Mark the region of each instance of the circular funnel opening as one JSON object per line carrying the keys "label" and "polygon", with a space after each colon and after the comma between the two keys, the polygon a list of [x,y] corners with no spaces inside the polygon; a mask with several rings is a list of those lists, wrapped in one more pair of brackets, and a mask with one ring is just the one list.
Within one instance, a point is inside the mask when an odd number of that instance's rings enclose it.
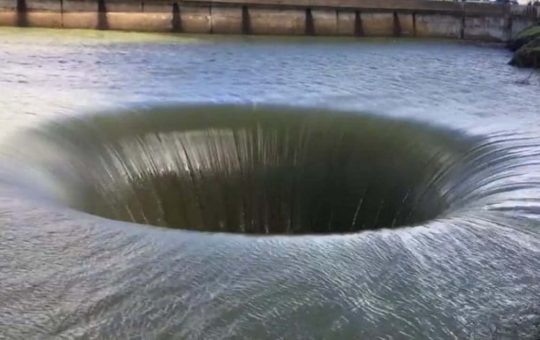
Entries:
{"label": "circular funnel opening", "polygon": [[417,124],[363,115],[329,112],[311,112],[278,108],[200,107],[184,107],[130,112],[123,114],[97,116],[63,125],[50,135],[62,145],[61,159],[74,170],[59,177],[59,171],[52,172],[61,179],[66,204],[86,212],[112,219],[159,226],[203,231],[260,234],[314,234],[347,233],[371,229],[390,228],[420,224],[438,216],[449,207],[441,192],[446,183],[440,169],[457,153],[455,143],[444,133]]}

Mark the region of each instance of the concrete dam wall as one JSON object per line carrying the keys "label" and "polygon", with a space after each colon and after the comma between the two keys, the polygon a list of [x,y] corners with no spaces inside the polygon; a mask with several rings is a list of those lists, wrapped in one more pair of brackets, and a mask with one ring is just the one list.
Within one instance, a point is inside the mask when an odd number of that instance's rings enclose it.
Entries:
{"label": "concrete dam wall", "polygon": [[0,26],[18,26],[60,28],[104,29],[155,32],[238,34],[355,36],[381,37],[396,36],[470,39],[490,41],[505,41],[521,30],[537,21],[540,16],[539,9],[532,7],[479,3],[415,0],[223,0],[186,0],[182,1],[166,0],[0,0]]}

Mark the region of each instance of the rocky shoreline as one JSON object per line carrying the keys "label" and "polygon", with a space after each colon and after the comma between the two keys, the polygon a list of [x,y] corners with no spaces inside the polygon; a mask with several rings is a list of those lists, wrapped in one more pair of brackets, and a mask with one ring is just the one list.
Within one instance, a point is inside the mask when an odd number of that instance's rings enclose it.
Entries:
{"label": "rocky shoreline", "polygon": [[513,57],[509,63],[511,65],[519,67],[540,68],[540,23],[537,24],[528,28],[516,35],[508,44],[509,49],[515,52]]}

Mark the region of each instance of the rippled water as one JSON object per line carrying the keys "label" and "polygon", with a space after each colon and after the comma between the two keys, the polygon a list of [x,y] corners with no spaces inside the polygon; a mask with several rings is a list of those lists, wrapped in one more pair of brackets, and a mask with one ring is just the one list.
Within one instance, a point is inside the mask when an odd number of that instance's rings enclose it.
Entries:
{"label": "rippled water", "polygon": [[[0,29],[0,334],[0,338],[56,337],[265,338],[384,338],[403,339],[480,338],[537,339],[540,334],[540,142],[538,120],[540,112],[540,74],[506,66],[510,54],[497,46],[446,41],[174,36],[102,32]],[[309,234],[298,236],[242,236],[239,232]],[[173,227],[234,232],[214,233],[162,228],[130,222]],[[180,215],[173,207],[184,198],[186,210]],[[211,208],[189,206],[193,201],[210,203]]]}

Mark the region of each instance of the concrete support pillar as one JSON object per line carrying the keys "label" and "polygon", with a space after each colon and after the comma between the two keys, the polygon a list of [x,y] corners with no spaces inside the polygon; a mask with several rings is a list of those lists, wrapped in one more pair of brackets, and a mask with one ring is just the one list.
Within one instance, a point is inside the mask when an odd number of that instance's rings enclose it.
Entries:
{"label": "concrete support pillar", "polygon": [[336,10],[312,10],[313,23],[314,27],[314,35],[326,35],[330,36],[338,34],[338,15]]}
{"label": "concrete support pillar", "polygon": [[253,34],[282,35],[302,35],[305,31],[305,11],[300,9],[292,9],[286,10],[280,9],[258,8],[249,8],[251,32]]}
{"label": "concrete support pillar", "polygon": [[17,26],[17,0],[0,0],[0,26]]}
{"label": "concrete support pillar", "polygon": [[461,24],[461,17],[450,15],[426,14],[416,14],[416,35],[419,37],[450,38],[460,38]]}
{"label": "concrete support pillar", "polygon": [[337,34],[345,36],[355,36],[355,12],[347,10],[337,10]]}
{"label": "concrete support pillar", "polygon": [[238,6],[233,6],[211,5],[210,11],[211,21],[211,32],[219,34],[242,34],[242,8]]}
{"label": "concrete support pillar", "polygon": [[98,1],[94,0],[62,0],[63,7],[62,18],[62,26],[66,28],[96,29],[99,25]]}
{"label": "concrete support pillar", "polygon": [[393,13],[377,13],[367,12],[369,13],[362,12],[361,16],[363,32],[365,36],[388,37],[394,35],[394,18]]}
{"label": "concrete support pillar", "polygon": [[250,16],[248,7],[244,5],[243,7],[242,5],[242,34],[251,34],[251,29]]}
{"label": "concrete support pillar", "polygon": [[413,14],[405,13],[397,13],[400,29],[400,34],[398,35],[405,37],[413,37],[415,34],[414,21]]}
{"label": "concrete support pillar", "polygon": [[137,31],[146,32],[169,32],[173,31],[173,18],[172,7],[170,12],[138,13],[114,12],[108,12],[106,16],[107,20],[108,29],[117,30]]}
{"label": "concrete support pillar", "polygon": [[179,8],[180,13],[180,17],[182,24],[182,28],[183,32],[188,33],[210,33],[212,29],[211,23],[210,6],[202,6],[184,5],[180,5]]}
{"label": "concrete support pillar", "polygon": [[506,22],[504,17],[465,17],[464,39],[477,39],[485,41],[498,41],[503,40],[507,33],[505,27]]}

